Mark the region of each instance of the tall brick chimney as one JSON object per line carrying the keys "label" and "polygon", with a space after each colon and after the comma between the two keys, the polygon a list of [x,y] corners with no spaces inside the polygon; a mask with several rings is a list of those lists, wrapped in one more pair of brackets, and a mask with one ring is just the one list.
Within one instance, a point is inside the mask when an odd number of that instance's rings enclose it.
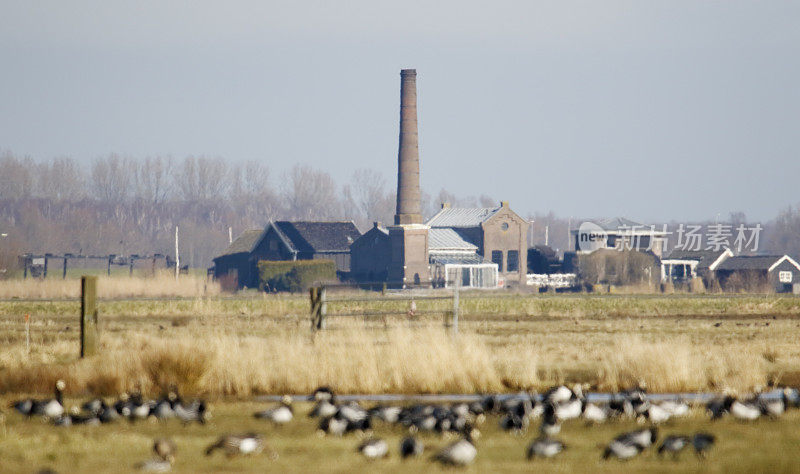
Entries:
{"label": "tall brick chimney", "polygon": [[401,98],[398,167],[397,203],[395,219],[395,225],[422,223],[421,208],[421,197],[419,181],[420,168],[419,162],[417,114],[416,69],[402,69],[401,74]]}
{"label": "tall brick chimney", "polygon": [[393,286],[404,288],[414,285],[427,285],[430,281],[431,269],[429,259],[428,226],[423,224],[421,212],[421,197],[419,179],[420,174],[418,144],[416,81],[416,69],[403,69],[401,73],[401,99],[398,166],[397,204],[394,225],[388,227],[390,243],[390,262],[387,269],[387,280]]}

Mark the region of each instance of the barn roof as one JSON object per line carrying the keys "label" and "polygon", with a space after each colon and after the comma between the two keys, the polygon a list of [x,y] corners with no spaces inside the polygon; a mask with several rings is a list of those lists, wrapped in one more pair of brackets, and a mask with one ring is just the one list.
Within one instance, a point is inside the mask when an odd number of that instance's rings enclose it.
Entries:
{"label": "barn roof", "polygon": [[616,231],[622,228],[630,228],[636,226],[643,227],[643,224],[623,217],[615,217],[613,218],[604,218],[591,221],[606,231]]}
{"label": "barn roof", "polygon": [[350,246],[361,234],[352,221],[340,222],[283,221],[270,223],[287,245],[291,251],[304,252],[348,252]]}
{"label": "barn roof", "polygon": [[768,271],[772,265],[782,259],[783,255],[765,255],[741,256],[732,257],[722,262],[717,268],[717,270],[763,270]]}
{"label": "barn roof", "polygon": [[717,261],[728,249],[721,249],[717,251],[709,250],[702,250],[698,251],[679,249],[673,249],[667,257],[664,257],[665,260],[690,260],[698,262],[698,268],[708,268],[713,263]]}
{"label": "barn roof", "polygon": [[428,220],[427,225],[431,227],[450,227],[459,228],[478,227],[484,222],[490,218],[502,208],[500,206],[495,208],[444,208]]}
{"label": "barn roof", "polygon": [[481,256],[476,254],[470,255],[454,255],[431,255],[430,258],[431,263],[441,265],[450,264],[471,265],[487,263],[491,263],[484,260]]}
{"label": "barn roof", "polygon": [[245,231],[235,239],[223,253],[216,258],[239,253],[248,253],[252,251],[259,240],[263,232],[261,229],[254,229]]}
{"label": "barn roof", "polygon": [[454,250],[477,251],[478,247],[468,241],[455,230],[452,228],[431,228],[429,231],[429,247],[430,251],[443,250]]}

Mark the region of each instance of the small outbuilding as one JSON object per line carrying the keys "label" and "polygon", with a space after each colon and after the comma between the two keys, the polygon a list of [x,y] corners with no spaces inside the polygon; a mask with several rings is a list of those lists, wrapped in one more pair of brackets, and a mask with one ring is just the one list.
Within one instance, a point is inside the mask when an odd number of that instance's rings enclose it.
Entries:
{"label": "small outbuilding", "polygon": [[707,282],[719,265],[729,258],[734,257],[734,253],[729,249],[725,248],[716,251],[712,250],[698,251],[679,249],[672,250],[669,255],[661,260],[661,278],[662,282],[681,283],[691,281],[694,277],[699,277]]}
{"label": "small outbuilding", "polygon": [[391,261],[391,241],[388,230],[381,222],[374,222],[373,227],[350,245],[351,263],[351,278],[358,282],[367,283],[383,282],[387,281],[389,268]]}

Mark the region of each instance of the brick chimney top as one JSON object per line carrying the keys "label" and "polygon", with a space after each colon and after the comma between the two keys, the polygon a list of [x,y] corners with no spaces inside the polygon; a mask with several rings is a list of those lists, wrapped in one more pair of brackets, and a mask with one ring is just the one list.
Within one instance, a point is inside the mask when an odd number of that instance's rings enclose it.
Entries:
{"label": "brick chimney top", "polygon": [[402,69],[401,74],[401,93],[398,159],[398,171],[396,213],[394,220],[394,225],[419,224],[423,222],[421,212],[421,194],[419,182],[420,169],[418,143],[416,76],[416,69]]}

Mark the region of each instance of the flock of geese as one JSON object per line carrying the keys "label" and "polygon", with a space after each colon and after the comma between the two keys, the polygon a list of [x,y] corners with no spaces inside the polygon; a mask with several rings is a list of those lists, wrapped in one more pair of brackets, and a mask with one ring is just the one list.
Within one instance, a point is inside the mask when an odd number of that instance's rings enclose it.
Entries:
{"label": "flock of geese", "polygon": [[[684,449],[691,449],[702,459],[715,442],[714,435],[702,432],[691,434],[670,434],[659,441],[659,426],[672,418],[688,415],[690,406],[681,400],[654,401],[642,387],[612,394],[606,402],[587,401],[580,384],[570,388],[560,384],[541,394],[524,393],[512,396],[489,395],[478,401],[449,404],[415,404],[406,406],[380,405],[367,409],[356,402],[340,402],[331,387],[320,387],[310,396],[314,405],[308,416],[319,420],[317,425],[320,435],[342,436],[354,432],[368,435],[357,447],[357,452],[369,459],[388,458],[391,450],[386,440],[372,435],[373,424],[380,423],[401,427],[407,434],[400,442],[398,453],[403,459],[423,456],[426,447],[418,435],[425,432],[443,434],[457,439],[433,454],[430,460],[449,465],[464,466],[473,463],[478,453],[476,442],[480,434],[475,426],[484,423],[488,415],[496,416],[500,430],[521,435],[527,433],[531,424],[538,423],[538,436],[530,442],[525,452],[527,459],[556,457],[567,447],[558,437],[563,421],[582,420],[588,424],[598,424],[613,419],[634,419],[648,426],[618,435],[603,448],[601,458],[631,459],[652,447],[661,456],[669,455],[676,459]],[[107,423],[122,419],[133,421],[148,419],[164,420],[174,418],[184,423],[205,423],[209,416],[204,400],[185,401],[174,390],[156,400],[146,400],[137,392],[123,395],[113,403],[97,398],[66,411],[62,396],[65,385],[60,379],[55,385],[55,397],[51,399],[26,399],[15,402],[12,407],[26,417],[41,416],[58,426]],[[705,407],[712,420],[728,417],[751,422],[761,417],[779,418],[787,409],[800,407],[800,391],[786,388],[779,397],[758,394],[743,398],[726,395],[709,400]],[[266,445],[263,435],[256,433],[226,434],[205,449],[205,455],[210,456],[219,451],[228,457],[256,454],[266,450],[273,459],[278,454]],[[156,458],[135,465],[138,469],[163,472],[170,469],[175,458],[175,444],[168,439],[157,439],[153,447]],[[254,418],[280,425],[291,423],[295,417],[291,397],[284,396],[278,404],[253,414]]]}
{"label": "flock of geese", "polygon": [[101,398],[94,398],[83,403],[80,410],[76,405],[68,410],[64,407],[63,394],[65,383],[59,379],[55,384],[55,397],[50,399],[25,399],[14,402],[12,406],[17,412],[28,417],[41,416],[51,421],[55,426],[88,425],[96,425],[126,419],[132,422],[154,418],[160,420],[175,418],[186,424],[194,422],[204,424],[209,416],[206,402],[202,400],[184,401],[175,390],[156,400],[145,400],[140,392],[125,393],[117,400],[110,404]]}

